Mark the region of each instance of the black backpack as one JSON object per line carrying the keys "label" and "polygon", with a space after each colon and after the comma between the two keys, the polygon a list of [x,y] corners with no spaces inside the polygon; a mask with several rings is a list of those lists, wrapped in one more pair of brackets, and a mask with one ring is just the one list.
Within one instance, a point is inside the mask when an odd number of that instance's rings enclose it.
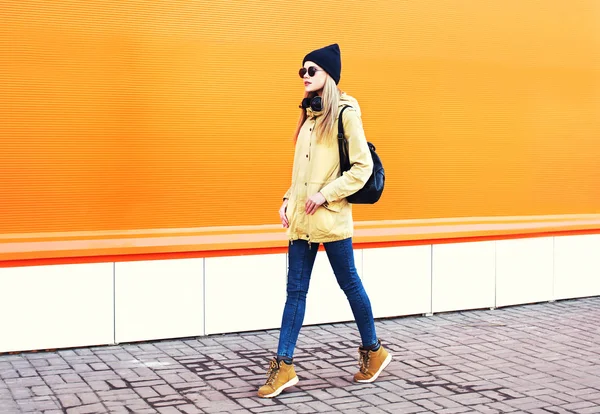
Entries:
{"label": "black backpack", "polygon": [[[384,169],[380,158],[376,152],[376,148],[372,143],[368,142],[368,146],[373,160],[373,170],[371,175],[362,189],[346,198],[348,202],[355,204],[375,204],[380,198],[384,188],[385,178]],[[345,105],[340,112],[338,122],[338,145],[339,149],[341,174],[351,168],[349,159],[348,142],[345,138],[343,126],[343,121],[342,116],[345,109],[351,106]]]}

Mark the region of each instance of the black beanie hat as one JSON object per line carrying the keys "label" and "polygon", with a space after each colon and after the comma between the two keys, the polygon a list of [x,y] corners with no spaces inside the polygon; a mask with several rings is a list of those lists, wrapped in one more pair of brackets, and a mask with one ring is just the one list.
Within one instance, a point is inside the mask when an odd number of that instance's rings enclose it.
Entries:
{"label": "black beanie hat", "polygon": [[303,66],[306,61],[311,61],[315,63],[325,70],[332,78],[337,85],[339,83],[341,75],[341,59],[339,45],[337,44],[333,44],[313,51],[305,56],[303,60]]}

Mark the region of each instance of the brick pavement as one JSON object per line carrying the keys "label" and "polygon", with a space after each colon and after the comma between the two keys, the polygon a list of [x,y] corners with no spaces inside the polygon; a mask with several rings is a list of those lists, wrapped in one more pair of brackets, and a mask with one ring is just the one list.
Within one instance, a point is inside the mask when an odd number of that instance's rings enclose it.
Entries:
{"label": "brick pavement", "polygon": [[377,321],[378,333],[395,358],[376,383],[356,385],[350,381],[357,367],[357,332],[353,323],[303,327],[295,359],[300,383],[272,401],[255,398],[256,389],[263,383],[268,361],[277,344],[277,330],[165,341],[0,356],[0,413],[32,412],[49,414],[118,413],[266,413],[270,412],[311,413],[509,413],[600,413],[600,297],[497,309],[399,318]]}

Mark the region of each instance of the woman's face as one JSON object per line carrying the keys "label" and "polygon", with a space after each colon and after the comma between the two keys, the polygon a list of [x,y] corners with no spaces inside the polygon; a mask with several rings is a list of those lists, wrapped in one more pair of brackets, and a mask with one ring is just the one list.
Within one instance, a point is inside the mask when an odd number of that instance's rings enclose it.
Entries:
{"label": "woman's face", "polygon": [[301,69],[301,74],[305,89],[306,92],[317,92],[321,91],[324,87],[327,75],[325,71],[313,62],[307,61],[304,65],[303,69]]}

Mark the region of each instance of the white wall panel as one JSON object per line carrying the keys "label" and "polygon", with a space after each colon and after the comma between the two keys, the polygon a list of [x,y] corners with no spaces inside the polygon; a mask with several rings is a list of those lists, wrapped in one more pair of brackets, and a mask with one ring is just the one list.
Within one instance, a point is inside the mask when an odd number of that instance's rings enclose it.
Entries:
{"label": "white wall panel", "polygon": [[206,334],[279,328],[285,302],[286,288],[286,254],[277,254],[275,255],[261,255],[206,258],[205,267],[205,299],[206,323],[205,328]]}
{"label": "white wall panel", "polygon": [[482,308],[495,307],[495,242],[491,241],[476,242],[433,245],[432,274],[432,306],[433,312],[439,312]]}
{"label": "white wall panel", "polygon": [[552,300],[553,296],[553,237],[505,240],[496,241],[496,307]]}
{"label": "white wall panel", "polygon": [[555,299],[561,299],[600,295],[600,235],[578,235],[576,236],[567,236],[555,237],[555,289],[554,291]]}
{"label": "white wall panel", "polygon": [[113,285],[113,263],[101,263],[5,268],[0,268],[0,313],[2,317],[0,325],[0,352],[110,344],[114,341]]}
{"label": "white wall panel", "polygon": [[431,313],[431,244],[422,246],[413,246],[367,249],[363,250],[364,284],[371,301],[375,318]]}
{"label": "white wall panel", "polygon": [[115,290],[116,342],[122,342],[204,335],[204,291],[203,258],[198,258],[186,259],[121,262],[115,264]]}

